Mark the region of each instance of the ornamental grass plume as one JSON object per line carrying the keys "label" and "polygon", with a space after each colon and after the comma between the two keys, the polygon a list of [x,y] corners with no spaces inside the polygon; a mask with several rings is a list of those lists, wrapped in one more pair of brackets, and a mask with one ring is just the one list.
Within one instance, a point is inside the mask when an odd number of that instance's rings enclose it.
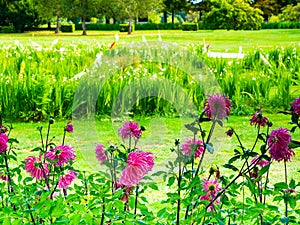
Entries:
{"label": "ornamental grass plume", "polygon": [[151,171],[154,165],[154,157],[151,152],[147,152],[138,151],[129,153],[127,160],[128,165],[127,166],[122,172],[119,182],[121,184],[130,187],[137,185],[148,172]]}
{"label": "ornamental grass plume", "polygon": [[8,136],[4,133],[0,133],[0,154],[6,151],[8,147]]}
{"label": "ornamental grass plume", "polygon": [[220,120],[227,119],[227,116],[229,116],[230,112],[231,103],[229,99],[223,94],[221,95],[217,94],[210,95],[208,95],[208,97],[205,101],[205,106],[204,110],[206,114],[207,118],[215,120],[216,119]]}
{"label": "ornamental grass plume", "polygon": [[260,106],[260,110],[256,112],[253,114],[251,120],[250,118],[250,123],[251,127],[253,124],[256,128],[258,126],[265,127],[267,123],[268,119],[262,115],[262,109]]}
{"label": "ornamental grass plume", "polygon": [[279,129],[272,130],[268,139],[269,151],[271,158],[279,162],[283,160],[286,161],[290,161],[292,156],[296,155],[295,154],[293,150],[289,148],[289,146],[291,139],[292,139],[288,129],[284,128],[277,128]]}
{"label": "ornamental grass plume", "polygon": [[101,144],[97,144],[95,148],[95,152],[97,160],[101,163],[99,164],[103,164],[105,161],[109,160],[108,159],[104,151],[105,151],[105,146]]}
{"label": "ornamental grass plume", "polygon": [[129,138],[133,137],[134,138],[139,139],[141,137],[142,131],[142,130],[139,126],[138,122],[127,121],[125,122],[124,122],[121,128],[119,128],[118,132],[119,136],[121,136],[123,140]]}
{"label": "ornamental grass plume", "polygon": [[204,150],[204,146],[202,141],[200,140],[188,140],[182,144],[181,147],[183,151],[184,154],[190,157],[192,156],[190,155],[194,155],[194,158],[199,158],[203,152]]}
{"label": "ornamental grass plume", "polygon": [[46,153],[45,157],[53,161],[57,161],[55,164],[55,166],[61,166],[64,164],[68,164],[70,160],[75,160],[76,156],[74,149],[71,147],[66,145],[62,145],[54,148],[47,152]]}
{"label": "ornamental grass plume", "polygon": [[77,176],[77,172],[76,172],[72,170],[70,170],[66,175],[62,176],[59,177],[58,186],[59,188],[63,189],[67,189],[76,178]]}
{"label": "ornamental grass plume", "polygon": [[292,112],[298,115],[299,117],[300,115],[300,98],[295,98],[294,102],[292,104]]}
{"label": "ornamental grass plume", "polygon": [[26,158],[25,169],[28,172],[32,178],[36,178],[37,180],[41,180],[50,174],[49,173],[48,163],[43,163],[41,159],[42,158],[40,154],[39,158],[33,157],[35,156],[30,156]]}

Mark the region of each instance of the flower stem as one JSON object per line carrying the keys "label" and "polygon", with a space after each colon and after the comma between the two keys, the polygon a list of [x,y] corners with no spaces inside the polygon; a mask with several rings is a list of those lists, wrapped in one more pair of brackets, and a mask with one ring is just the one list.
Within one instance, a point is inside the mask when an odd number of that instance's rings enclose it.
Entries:
{"label": "flower stem", "polygon": [[139,187],[137,184],[136,188],[135,199],[135,203],[134,214],[138,213],[137,212],[138,199],[138,195]]}
{"label": "flower stem", "polygon": [[[180,225],[180,207],[181,203],[180,196],[181,192],[180,194],[181,178],[181,159],[179,159],[179,163],[178,178],[178,193],[177,208],[177,212],[176,225]],[[178,154],[179,156],[179,151]]]}
{"label": "flower stem", "polygon": [[65,142],[66,130],[64,130],[62,142],[62,144],[63,146]]}
{"label": "flower stem", "polygon": [[102,201],[103,201],[102,206],[102,213],[100,225],[103,225],[104,223],[105,209],[105,200],[103,196]]}
{"label": "flower stem", "polygon": [[[288,183],[287,178],[287,169],[286,160],[284,160],[284,164],[285,174],[285,183],[287,184]],[[288,217],[288,203],[286,197],[285,200],[285,217]],[[287,194],[285,190],[285,192],[284,196],[285,194],[285,198]],[[286,224],[288,225],[288,221]]]}

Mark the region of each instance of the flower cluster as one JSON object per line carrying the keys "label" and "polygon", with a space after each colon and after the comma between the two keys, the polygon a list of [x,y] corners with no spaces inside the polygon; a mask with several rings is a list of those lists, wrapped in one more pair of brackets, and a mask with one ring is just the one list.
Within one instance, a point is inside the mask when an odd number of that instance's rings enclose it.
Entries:
{"label": "flower cluster", "polygon": [[64,189],[68,188],[73,181],[75,180],[77,176],[77,172],[76,172],[72,170],[70,170],[66,175],[60,176],[58,183],[58,187]]}
{"label": "flower cluster", "polygon": [[182,144],[181,147],[182,149],[184,154],[190,157],[191,157],[192,154],[194,157],[195,158],[199,158],[203,152],[204,150],[204,146],[202,141],[200,140],[188,140]]}
{"label": "flower cluster", "polygon": [[261,167],[262,167],[266,166],[270,164],[270,162],[264,159],[259,159],[258,160],[259,156],[255,156],[251,161],[251,164],[257,163],[255,164]]}
{"label": "flower cluster", "polygon": [[101,144],[97,144],[99,145],[96,145],[95,150],[96,157],[97,159],[100,163],[101,164],[102,164],[108,159],[105,153],[105,146]]}
{"label": "flower cluster", "polygon": [[284,128],[277,128],[279,129],[272,130],[268,139],[269,151],[271,158],[279,162],[280,161],[284,160],[285,161],[290,161],[291,157],[295,155],[294,151],[290,148],[289,149],[289,145],[291,140],[292,139],[288,129]]}
{"label": "flower cluster", "polygon": [[[207,193],[206,194],[201,196],[200,199],[201,200],[205,200],[211,202],[212,202],[217,195],[218,193],[221,189],[220,187],[217,179],[213,180],[205,179],[204,178],[202,183],[201,183],[203,187],[203,191]],[[207,210],[210,211],[214,210],[214,203],[211,203]],[[217,200],[216,198],[215,203],[219,204],[220,202],[218,198]]]}
{"label": "flower cluster", "polygon": [[300,115],[300,98],[296,98],[292,104],[292,112],[298,115],[299,117]]}
{"label": "flower cluster", "polygon": [[129,153],[127,160],[128,165],[127,166],[122,172],[119,183],[126,186],[131,187],[137,185],[148,172],[151,171],[154,165],[154,157],[151,152],[147,152],[138,151]]}
{"label": "flower cluster", "polygon": [[142,130],[139,126],[137,122],[127,121],[125,122],[124,122],[122,127],[120,129],[119,127],[118,134],[122,137],[123,141],[124,139],[133,138],[140,139],[142,132]]}
{"label": "flower cluster", "polygon": [[227,116],[229,116],[230,112],[231,103],[229,99],[225,96],[227,95],[212,94],[214,95],[208,96],[208,97],[205,101],[205,106],[204,110],[206,114],[207,118],[215,120],[216,119],[220,120],[227,119]]}
{"label": "flower cluster", "polygon": [[0,153],[2,153],[6,151],[8,147],[8,136],[4,133],[0,133]]}
{"label": "flower cluster", "polygon": [[46,153],[46,158],[52,160],[53,162],[57,162],[55,164],[55,166],[61,166],[65,164],[68,164],[70,160],[75,160],[76,156],[74,149],[71,147],[66,145],[62,145],[54,148],[47,152]]}
{"label": "flower cluster", "polygon": [[26,158],[25,169],[30,175],[32,178],[36,178],[37,180],[41,180],[45,178],[49,175],[49,167],[48,163],[44,163],[42,160],[42,155],[41,155],[37,158],[33,156],[30,156]]}
{"label": "flower cluster", "polygon": [[262,115],[262,108],[260,108],[260,110],[252,115],[252,118],[250,119],[250,123],[251,127],[253,124],[255,127],[258,126],[265,127],[268,121],[268,119]]}

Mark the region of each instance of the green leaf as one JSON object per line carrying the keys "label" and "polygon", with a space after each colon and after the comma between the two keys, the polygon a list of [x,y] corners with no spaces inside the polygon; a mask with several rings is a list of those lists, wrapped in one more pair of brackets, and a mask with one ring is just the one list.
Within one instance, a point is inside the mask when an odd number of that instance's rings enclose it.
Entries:
{"label": "green leaf", "polygon": [[291,197],[288,202],[289,202],[290,207],[293,209],[296,207],[296,199],[292,197]]}
{"label": "green leaf", "polygon": [[230,169],[234,171],[238,171],[238,169],[234,166],[230,164],[224,164],[223,167],[226,168]]}
{"label": "green leaf", "polygon": [[159,218],[163,218],[166,212],[166,208],[162,208],[162,209],[158,211],[157,216]]}
{"label": "green leaf", "polygon": [[276,183],[274,186],[275,188],[280,189],[288,189],[288,185],[284,182],[278,182],[280,183]]}
{"label": "green leaf", "polygon": [[264,174],[269,170],[271,164],[269,164],[263,167],[259,170],[258,177],[260,177]]}
{"label": "green leaf", "polygon": [[228,164],[231,164],[237,160],[242,156],[238,155],[236,156],[235,156],[230,159],[229,158]]}
{"label": "green leaf", "polygon": [[280,218],[280,221],[285,224],[287,224],[289,221],[289,217],[282,217],[284,218]]}
{"label": "green leaf", "polygon": [[256,190],[255,185],[249,176],[245,175],[246,178],[248,182],[247,181],[247,186],[248,186],[250,191],[251,191],[252,194],[256,194]]}
{"label": "green leaf", "polygon": [[169,187],[173,185],[175,181],[175,177],[171,176],[173,177],[170,177],[168,181],[168,185]]}
{"label": "green leaf", "polygon": [[289,143],[289,148],[294,148],[292,149],[300,147],[300,142],[299,141],[291,140],[290,145]]}
{"label": "green leaf", "polygon": [[291,179],[290,183],[289,184],[289,188],[295,188],[296,187],[296,183],[294,179]]}

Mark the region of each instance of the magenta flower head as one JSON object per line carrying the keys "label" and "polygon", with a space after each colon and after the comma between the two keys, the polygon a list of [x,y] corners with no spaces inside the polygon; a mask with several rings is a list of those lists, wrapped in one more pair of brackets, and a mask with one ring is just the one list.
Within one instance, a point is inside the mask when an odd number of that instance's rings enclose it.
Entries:
{"label": "magenta flower head", "polygon": [[75,160],[76,156],[74,149],[72,147],[65,145],[61,145],[63,146],[58,146],[54,148],[47,152],[46,153],[46,158],[56,162],[55,165],[56,166],[61,166],[64,164],[68,164],[71,159],[74,160]]}
{"label": "magenta flower head", "polygon": [[231,103],[229,99],[225,96],[227,95],[212,94],[214,95],[208,95],[208,97],[205,101],[205,106],[204,110],[206,114],[206,116],[210,119],[216,119],[220,120],[227,119],[227,116],[229,116],[230,112]]}
{"label": "magenta flower head", "polygon": [[225,132],[226,135],[230,137],[233,137],[231,136],[235,133],[234,132],[233,128],[230,128],[229,130]]}
{"label": "magenta flower head", "polygon": [[0,154],[6,151],[8,147],[8,136],[4,133],[0,133]]}
{"label": "magenta flower head", "polygon": [[296,98],[292,104],[292,112],[298,115],[299,117],[300,115],[300,98]]}
{"label": "magenta flower head", "polygon": [[[201,200],[205,200],[210,202],[214,199],[217,194],[221,189],[217,180],[218,179],[216,179],[212,181],[208,179],[203,179],[202,185],[203,187],[203,191],[207,193],[206,194],[201,196],[200,199]],[[214,204],[212,203],[208,208],[207,210],[210,211],[214,210]],[[220,203],[219,199],[216,199],[215,203],[219,204]]]}
{"label": "magenta flower head", "polygon": [[122,127],[120,129],[119,127],[118,134],[123,138],[121,139],[126,139],[132,137],[138,139],[141,137],[142,132],[141,128],[139,128],[138,122],[137,122],[128,121],[124,122]]}
{"label": "magenta flower head", "polygon": [[62,176],[59,177],[58,186],[59,188],[64,189],[68,188],[71,184],[76,178],[77,176],[77,172],[76,172],[72,170],[70,170],[66,175]]}
{"label": "magenta flower head", "polygon": [[255,127],[258,126],[262,126],[262,127],[266,126],[268,119],[262,115],[262,109],[260,106],[260,110],[253,114],[251,120],[250,118],[250,123],[251,127],[253,124]]}
{"label": "magenta flower head", "polygon": [[272,130],[268,139],[269,151],[271,158],[279,162],[280,161],[284,160],[286,161],[290,161],[291,157],[295,155],[295,154],[292,149],[291,150],[288,146],[290,143],[291,139],[292,139],[288,129],[284,128],[277,128],[279,129]]}
{"label": "magenta flower head", "polygon": [[107,159],[108,161],[108,159],[105,153],[105,146],[101,144],[97,144],[95,148],[95,151],[96,157],[100,163],[101,164],[103,164]]}
{"label": "magenta flower head", "polygon": [[69,133],[72,133],[74,131],[73,124],[72,126],[71,122],[68,122],[65,128],[65,131]]}
{"label": "magenta flower head", "polygon": [[[256,163],[256,165],[260,166],[261,167],[267,166],[270,162],[266,160],[261,158],[260,160],[258,160],[258,157],[259,159],[259,156],[255,156],[251,161],[252,165],[254,163]],[[257,160],[259,161],[258,162],[257,161]]]}
{"label": "magenta flower head", "polygon": [[137,185],[148,172],[151,171],[154,165],[154,157],[151,152],[147,152],[138,151],[129,153],[127,160],[128,165],[127,166],[122,172],[119,182],[119,183],[128,187],[131,187]]}
{"label": "magenta flower head", "polygon": [[47,176],[49,175],[49,170],[48,165],[47,163],[43,163],[40,155],[39,158],[37,158],[33,156],[30,156],[26,158],[25,169],[29,174],[30,172],[30,176],[37,179],[37,180],[41,180]]}
{"label": "magenta flower head", "polygon": [[0,126],[0,133],[6,133],[8,131],[7,127],[3,126]]}
{"label": "magenta flower head", "polygon": [[184,154],[190,157],[193,153],[194,154],[194,158],[199,158],[203,152],[204,150],[204,146],[202,141],[200,140],[188,140],[182,144],[181,147],[183,151]]}

